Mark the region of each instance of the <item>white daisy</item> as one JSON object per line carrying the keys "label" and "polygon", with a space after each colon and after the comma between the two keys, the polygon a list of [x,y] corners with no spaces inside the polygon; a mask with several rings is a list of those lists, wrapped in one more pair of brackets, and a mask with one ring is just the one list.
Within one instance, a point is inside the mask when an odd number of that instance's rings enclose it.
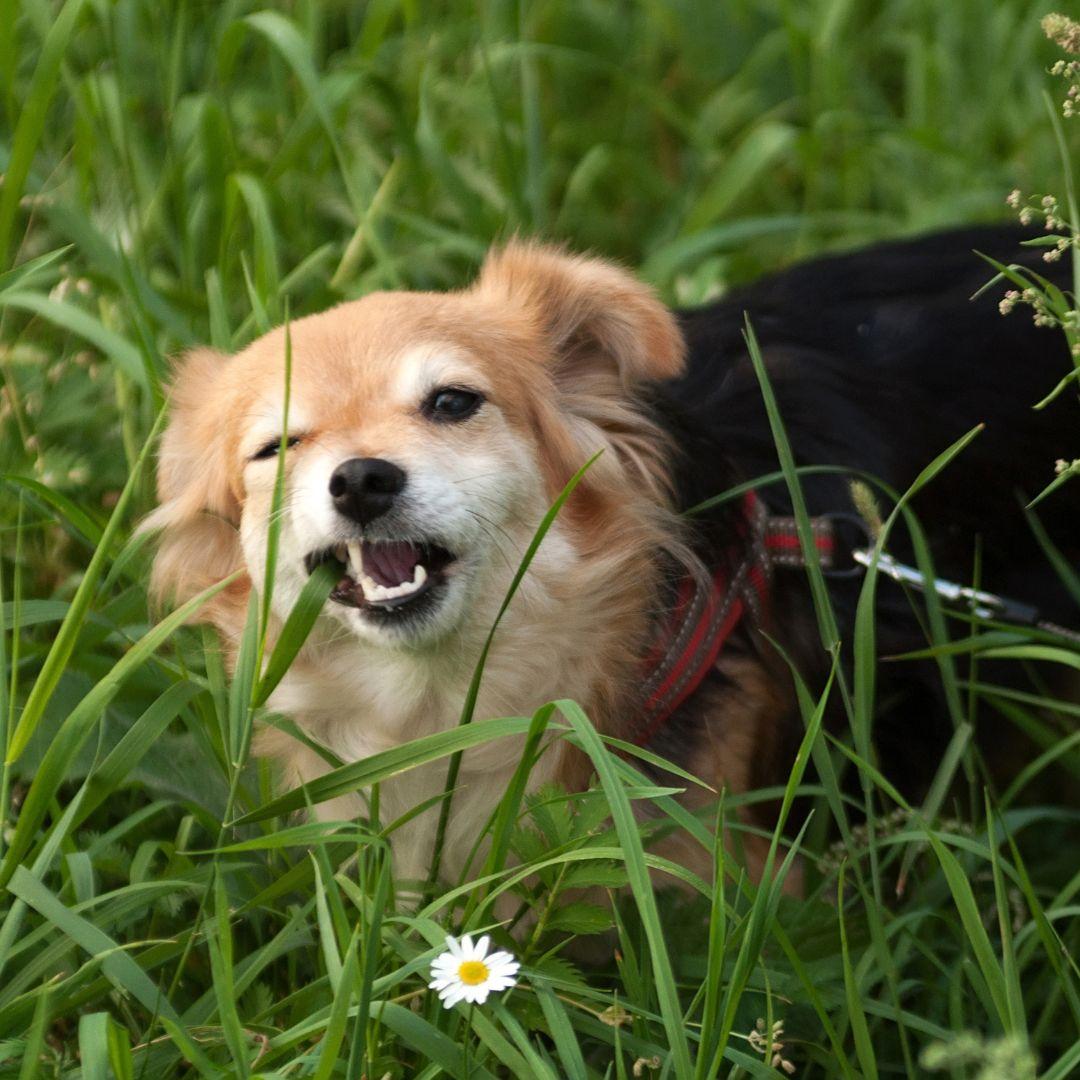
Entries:
{"label": "white daisy", "polygon": [[445,1007],[451,1008],[463,1000],[469,1003],[483,1004],[492,991],[501,992],[513,986],[520,965],[508,951],[498,951],[488,955],[490,940],[486,934],[474,944],[468,934],[459,941],[450,935],[446,940],[447,950],[432,961],[430,988],[436,990]]}

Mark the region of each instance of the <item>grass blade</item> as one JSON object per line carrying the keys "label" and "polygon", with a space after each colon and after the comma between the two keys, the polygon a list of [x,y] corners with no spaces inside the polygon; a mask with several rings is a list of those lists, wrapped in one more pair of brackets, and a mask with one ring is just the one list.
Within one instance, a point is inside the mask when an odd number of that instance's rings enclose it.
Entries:
{"label": "grass blade", "polygon": [[0,868],[0,886],[8,883],[20,861],[33,844],[35,835],[66,775],[67,770],[109,701],[117,694],[125,680],[141,667],[160,646],[208,600],[231,584],[237,575],[233,575],[193,598],[155,626],[126,653],[103,679],[95,685],[63,722],[45,754],[26,795],[7,854]]}
{"label": "grass blade", "polygon": [[579,705],[571,701],[559,701],[555,705],[573,729],[593,764],[611,811],[613,823],[625,856],[631,890],[645,930],[661,1013],[675,1076],[688,1077],[693,1075],[692,1058],[684,1024],[668,947],[663,936],[656,899],[648,872],[642,842],[629,801],[612,763],[609,752]]}
{"label": "grass blade", "polygon": [[0,195],[0,267],[6,267],[10,256],[12,235],[19,205],[37,148],[45,128],[50,104],[60,84],[60,67],[85,0],[68,0],[53,19],[43,42],[27,95],[22,103],[11,146],[11,150]]}
{"label": "grass blade", "polygon": [[40,672],[29,695],[6,750],[6,761],[9,765],[19,759],[42,716],[45,708],[70,658],[92,602],[97,584],[106,568],[113,542],[119,535],[126,511],[136,491],[152,445],[163,420],[164,413],[159,413],[153,428],[123,489],[72,601],[68,612],[55,638]]}
{"label": "grass blade", "polygon": [[103,970],[117,988],[141,1004],[149,1014],[166,1016],[175,1021],[178,1017],[169,1001],[165,999],[137,962],[114,941],[85,918],[72,911],[58,900],[47,888],[24,867],[18,866],[8,885],[9,891],[55,925],[58,929],[93,957],[101,957]]}

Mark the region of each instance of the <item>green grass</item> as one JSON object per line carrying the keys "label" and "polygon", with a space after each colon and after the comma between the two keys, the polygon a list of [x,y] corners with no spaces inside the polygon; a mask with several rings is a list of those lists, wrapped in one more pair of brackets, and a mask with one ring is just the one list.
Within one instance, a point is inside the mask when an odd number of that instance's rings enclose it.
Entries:
{"label": "green grass", "polygon": [[[1080,706],[984,683],[958,661],[990,649],[1020,665],[1037,656],[1075,667],[1077,654],[1022,632],[1005,637],[926,606],[927,648],[937,657],[957,731],[924,806],[908,806],[878,771],[870,736],[875,702],[874,588],[893,588],[868,575],[854,640],[839,641],[822,582],[813,579],[823,646],[845,660],[827,688],[798,684],[807,737],[783,788],[725,799],[716,818],[693,817],[628,758],[612,754],[574,702],[555,702],[530,718],[485,718],[338,770],[303,794],[278,799],[268,767],[247,761],[252,722],[309,624],[327,582],[316,579],[258,679],[266,616],[255,606],[235,681],[227,680],[214,636],[146,605],[148,543],[133,528],[152,504],[152,454],[170,356],[196,342],[234,349],[281,319],[384,287],[450,288],[470,278],[489,243],[516,231],[564,240],[632,263],[672,302],[690,303],[806,254],[937,226],[1002,218],[1010,189],[1063,191],[1060,154],[1041,99],[1055,51],[1039,34],[1040,3],[968,0],[497,3],[298,2],[267,9],[235,0],[0,0],[0,746],[0,1075],[15,1077],[489,1077],[777,1077],[764,1031],[782,1020],[782,1054],[804,1077],[1033,1076],[1062,1080],[1080,1071],[1078,812],[1040,794],[1051,763],[1076,787]],[[386,848],[395,823],[311,824],[286,815],[306,803],[509,734],[526,735],[529,753],[491,822],[492,854],[467,882],[440,882],[419,909],[397,904]],[[494,901],[510,892],[540,915],[514,948],[525,966],[517,989],[472,1011],[445,1011],[426,987],[427,965],[448,933],[492,927]],[[745,801],[801,794],[814,810],[798,841],[809,885],[802,901],[750,884],[714,839]],[[983,775],[970,724],[977,700],[1021,728],[1038,748],[1016,784],[956,803],[952,780]],[[596,764],[595,790],[570,800],[556,790],[523,795],[531,758],[559,738],[574,740]],[[632,805],[650,798],[661,830],[682,830],[718,858],[710,881],[653,856]],[[834,739],[818,723],[826,698],[843,703],[851,731]],[[584,886],[620,892],[614,909],[557,897]],[[683,897],[654,896],[650,876],[681,878]],[[782,877],[796,846],[776,835],[770,856]],[[887,527],[910,530],[928,568],[918,523],[901,508]],[[594,964],[574,963],[573,939],[589,939]]]}

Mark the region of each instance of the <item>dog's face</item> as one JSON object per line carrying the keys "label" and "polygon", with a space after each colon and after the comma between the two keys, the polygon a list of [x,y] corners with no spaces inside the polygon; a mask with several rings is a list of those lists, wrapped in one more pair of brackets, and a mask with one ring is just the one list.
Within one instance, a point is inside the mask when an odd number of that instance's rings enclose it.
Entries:
{"label": "dog's face", "polygon": [[[332,557],[346,568],[332,594],[328,612],[360,637],[379,642],[419,642],[440,636],[458,626],[474,590],[491,577],[495,560],[516,560],[545,506],[543,479],[535,469],[527,399],[519,385],[502,385],[493,361],[493,327],[479,328],[477,316],[429,297],[388,295],[373,297],[292,327],[293,372],[286,437],[285,486],[274,604],[283,614],[294,601],[309,571]],[[241,360],[253,391],[248,406],[233,420],[239,437],[235,458],[243,489],[240,529],[245,561],[256,583],[263,580],[284,409],[283,335],[278,335]]]}
{"label": "dog's face", "polygon": [[[316,565],[334,558],[344,567],[325,612],[357,637],[379,644],[417,646],[459,629],[483,590],[505,588],[550,501],[590,454],[603,447],[612,450],[582,495],[635,482],[635,471],[650,471],[634,445],[634,386],[643,379],[673,376],[681,366],[682,343],[672,317],[643,286],[612,266],[520,244],[490,258],[474,288],[453,294],[379,293],[279,328],[231,359],[202,349],[186,357],[173,388],[173,420],[163,443],[156,522],[164,531],[157,567],[158,586],[184,594],[242,562],[256,588],[264,581],[280,446],[285,442],[284,484],[272,606],[284,617]],[[286,411],[286,350],[292,359]],[[572,573],[575,546],[569,545],[567,573]]]}

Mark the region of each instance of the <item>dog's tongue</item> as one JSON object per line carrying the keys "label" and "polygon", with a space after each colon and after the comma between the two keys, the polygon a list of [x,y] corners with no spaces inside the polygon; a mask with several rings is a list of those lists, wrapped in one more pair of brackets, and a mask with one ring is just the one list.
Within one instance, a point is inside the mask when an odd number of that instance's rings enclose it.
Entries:
{"label": "dog's tongue", "polygon": [[393,541],[389,542],[364,542],[361,546],[363,571],[377,583],[387,588],[392,588],[402,583],[412,580],[415,568],[421,558],[421,552],[417,546],[405,541]]}

